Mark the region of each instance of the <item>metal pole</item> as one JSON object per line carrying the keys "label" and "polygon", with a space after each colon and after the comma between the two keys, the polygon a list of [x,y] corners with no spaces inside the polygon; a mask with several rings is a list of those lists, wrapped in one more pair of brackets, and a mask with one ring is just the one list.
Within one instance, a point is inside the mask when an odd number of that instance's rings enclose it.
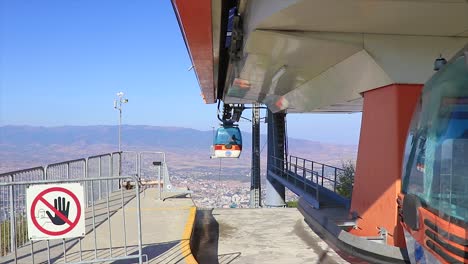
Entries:
{"label": "metal pole", "polygon": [[[16,254],[17,256],[15,238],[16,238],[15,229],[16,226],[15,221],[15,217],[14,198],[14,187],[12,184],[9,188],[10,198],[10,236],[11,240],[10,243],[11,243],[10,247],[10,252],[14,252],[15,254],[15,263],[17,263],[17,259]],[[14,179],[12,175],[11,177],[11,181],[14,182]]]}
{"label": "metal pole", "polygon": [[277,174],[282,177],[286,177],[284,175],[285,163],[287,163],[287,159],[284,155],[284,144],[280,143],[285,141],[285,134],[283,133],[285,129],[285,114],[281,113],[277,114],[273,114],[271,111],[267,110],[268,142],[268,156],[266,190],[265,205],[268,207],[283,207],[285,204],[285,187],[270,174]]}
{"label": "metal pole", "polygon": [[334,173],[334,192],[336,192],[337,180],[337,169],[335,166]]}
{"label": "metal pole", "polygon": [[[0,238],[2,240],[0,240],[2,248],[1,249],[5,251],[3,252],[8,252],[8,244],[9,242],[7,238],[8,237],[7,235],[9,231],[8,232],[8,227],[5,223],[2,227],[2,231],[3,235]],[[6,211],[4,211],[3,214],[3,218],[6,222],[7,216],[8,216]],[[3,196],[2,198],[4,198]]]}
{"label": "metal pole", "polygon": [[[110,255],[111,259],[113,255],[112,238],[112,230],[111,225],[110,210],[109,199],[110,195],[109,186],[109,182],[110,181],[106,180],[106,189],[107,195],[106,199],[107,211],[107,218],[109,233],[109,245]],[[112,155],[109,155],[109,173],[108,175],[110,179],[112,176]]]}
{"label": "metal pole", "polygon": [[316,176],[316,187],[315,185],[316,189],[316,200],[318,204],[319,202],[319,184],[318,186],[319,182],[319,175],[317,171]]}
{"label": "metal pole", "polygon": [[31,240],[31,251],[30,255],[31,253],[32,264],[35,264],[35,260],[34,247],[34,242],[35,241]]}
{"label": "metal pole", "polygon": [[121,152],[121,131],[122,115],[122,104],[120,100],[119,103],[119,121],[118,138],[118,151]]}
{"label": "metal pole", "polygon": [[324,180],[324,173],[325,169],[324,171],[325,167],[324,169],[324,164],[322,164],[322,168],[321,181],[321,186],[323,186]]}
{"label": "metal pole", "polygon": [[119,131],[118,140],[118,151],[121,152],[121,133],[122,115],[122,104],[127,103],[128,101],[128,99],[123,98],[124,94],[123,92],[118,92],[117,95],[118,99],[114,100],[114,109],[120,110],[119,111],[119,124],[118,133]]}
{"label": "metal pole", "polygon": [[48,258],[47,263],[49,264],[51,263],[51,259],[50,246],[50,240],[47,240],[47,260]]}
{"label": "metal pole", "polygon": [[67,179],[70,179],[71,170],[70,165],[69,163],[66,164],[67,168],[66,175]]}
{"label": "metal pole", "polygon": [[[102,197],[102,191],[101,180],[99,180],[98,193],[98,199],[100,200]],[[98,177],[100,178],[102,177],[101,172],[101,157],[99,157],[98,160]]]}
{"label": "metal pole", "polygon": [[66,252],[67,251],[66,248],[66,243],[65,239],[62,239],[63,249],[64,263],[67,263]]}
{"label": "metal pole", "polygon": [[257,208],[261,206],[261,202],[260,169],[260,109],[259,111],[260,104],[254,102],[252,110],[252,158],[251,165],[252,163],[251,174],[251,180],[250,203],[250,208]]}
{"label": "metal pole", "polygon": [[[83,175],[82,175],[85,180],[87,178],[88,170],[88,161],[87,157],[84,161],[83,166]],[[85,186],[84,190],[84,194],[86,201],[86,207],[90,206],[89,205],[88,189],[89,185],[88,182],[85,182],[84,185]]]}
{"label": "metal pole", "polygon": [[97,259],[97,241],[96,222],[95,218],[94,197],[94,187],[93,182],[95,181],[91,181],[91,198],[92,202],[91,206],[92,214],[92,228],[94,236],[94,258]]}
{"label": "metal pole", "polygon": [[[311,174],[312,172],[311,176],[311,180],[313,183],[314,169],[314,163],[315,162],[311,161]],[[317,183],[318,185],[318,182]]]}
{"label": "metal pole", "polygon": [[162,193],[161,177],[161,165],[159,165],[158,168],[158,181],[159,185],[158,183],[159,191],[159,200],[163,199],[162,198],[162,194],[161,191]]}
{"label": "metal pole", "polygon": [[[112,259],[113,254],[112,239],[112,233],[110,213],[110,207],[109,196],[108,194],[106,198],[107,214],[107,218],[109,234],[109,250],[110,256]],[[106,181],[106,185],[107,189],[109,188],[108,181]]]}
{"label": "metal pole", "polygon": [[304,188],[304,192],[306,192],[306,162],[304,158],[303,161],[303,169],[302,167],[303,173]]}
{"label": "metal pole", "polygon": [[141,217],[141,213],[140,194],[140,187],[137,183],[136,185],[136,200],[137,214],[137,218],[138,238],[138,245],[139,263],[141,264],[143,263],[142,254],[142,236]]}

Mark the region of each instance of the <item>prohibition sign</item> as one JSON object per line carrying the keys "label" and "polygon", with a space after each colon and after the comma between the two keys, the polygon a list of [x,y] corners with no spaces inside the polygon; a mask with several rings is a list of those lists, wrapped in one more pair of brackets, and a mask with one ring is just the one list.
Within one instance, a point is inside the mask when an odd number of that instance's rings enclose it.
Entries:
{"label": "prohibition sign", "polygon": [[[52,187],[45,190],[38,194],[31,204],[30,214],[33,215],[36,209],[36,207],[39,201],[45,205],[67,224],[69,225],[67,228],[61,231],[54,231],[48,230],[41,226],[38,222],[35,217],[30,218],[37,229],[45,234],[52,236],[58,236],[63,235],[73,230],[79,222],[81,214],[81,206],[79,201],[76,195],[72,192],[64,188],[60,187]],[[62,192],[70,196],[73,200],[75,204],[77,209],[77,213],[75,219],[71,221],[44,198],[45,195],[52,192]]]}

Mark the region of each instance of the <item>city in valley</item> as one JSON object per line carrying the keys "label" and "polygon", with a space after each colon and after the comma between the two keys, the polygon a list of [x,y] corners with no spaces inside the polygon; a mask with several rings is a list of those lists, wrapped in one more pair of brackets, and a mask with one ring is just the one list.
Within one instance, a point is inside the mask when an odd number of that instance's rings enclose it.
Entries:
{"label": "city in valley", "polygon": [[[181,128],[145,126],[124,126],[122,130],[125,151],[161,151],[165,153],[169,173],[172,184],[178,187],[189,187],[193,192],[192,196],[197,206],[202,207],[229,207],[242,208],[249,207],[251,177],[250,160],[250,136],[248,132],[243,133],[244,141],[244,151],[239,159],[210,159],[209,147],[212,142],[212,132]],[[0,148],[0,173],[30,168],[68,160],[83,158],[99,154],[114,152],[117,132],[117,126],[73,126],[51,127],[15,126],[0,126]],[[294,155],[340,167],[344,160],[355,160],[357,149],[356,145],[347,145],[326,143],[290,138],[289,145]],[[265,183],[266,162],[267,148],[261,150],[261,166],[262,196],[264,197],[266,188]],[[156,177],[156,172],[151,167],[152,161],[159,157],[148,156],[145,165],[150,171],[141,178]],[[292,192],[287,192],[287,202],[296,199]],[[261,146],[265,146],[266,136],[262,136]],[[131,155],[126,155],[130,162],[134,161]]]}
{"label": "city in valley", "polygon": [[[193,192],[192,197],[197,207],[208,208],[248,208],[250,200],[250,170],[245,168],[231,169],[222,170],[211,168],[201,168],[197,169],[179,169],[171,172],[171,180],[173,184],[177,186],[190,188]],[[265,173],[263,170],[261,174],[262,182],[262,200],[265,195]],[[294,200],[298,197],[293,193],[288,191],[286,199],[288,201]]]}
{"label": "city in valley", "polygon": [[[193,191],[191,195],[196,206],[200,208],[248,208],[250,204],[250,170],[246,168],[221,168],[197,167],[195,168],[180,168],[169,170],[171,182],[175,187],[186,187]],[[2,199],[1,197],[7,197],[9,191],[6,187],[0,190],[0,206],[6,210],[0,213],[0,219],[5,219],[9,216],[6,211],[8,208],[8,204],[2,204],[2,201],[8,201],[8,199]],[[287,190],[286,195],[286,201],[292,201],[297,199],[297,195]],[[262,180],[262,201],[265,196],[265,173],[263,169],[261,174]],[[153,173],[146,173],[145,180],[157,180],[157,172]],[[25,199],[24,194],[16,196],[18,200]],[[17,210],[23,211],[26,209],[18,206]]]}

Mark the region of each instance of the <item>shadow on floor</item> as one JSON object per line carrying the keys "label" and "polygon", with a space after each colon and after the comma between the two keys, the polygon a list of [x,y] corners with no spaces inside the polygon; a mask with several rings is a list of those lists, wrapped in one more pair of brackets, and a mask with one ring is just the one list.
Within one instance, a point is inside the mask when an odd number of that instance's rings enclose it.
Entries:
{"label": "shadow on floor", "polygon": [[[174,261],[176,258],[180,258],[180,246],[179,248],[180,241],[171,241],[171,242],[148,244],[143,245],[142,249],[143,261],[148,261],[148,263],[156,262],[159,263],[177,263]],[[137,259],[133,260],[118,260],[110,263],[115,264],[119,264],[138,263]],[[128,255],[138,255],[138,250],[134,250]]]}
{"label": "shadow on floor", "polygon": [[239,252],[234,252],[236,253],[223,254],[218,256],[218,260],[219,264],[229,264],[233,262],[235,260],[241,256],[241,253]]}
{"label": "shadow on floor", "polygon": [[[212,214],[213,209],[198,209],[196,215],[196,219],[194,231],[192,239],[192,248],[193,254],[195,258],[199,263],[208,264],[219,264],[218,257],[219,224],[216,220]],[[228,262],[221,262],[224,263],[230,263]]]}
{"label": "shadow on floor", "polygon": [[[111,262],[113,264],[121,264],[138,263],[138,248],[135,244],[126,248],[122,247],[112,247],[112,257],[110,257],[110,248],[101,248],[94,250],[84,250],[80,252],[76,252],[71,254],[67,254],[67,262],[72,262],[90,261],[98,259],[117,259]],[[169,242],[149,244],[144,244],[142,248],[143,261],[147,261],[149,263],[177,263],[185,256],[181,256],[181,241],[171,241]],[[125,256],[127,251],[128,256],[136,256],[132,259],[124,259],[118,260],[119,257]],[[63,256],[51,259],[51,262],[54,263],[63,260]]]}

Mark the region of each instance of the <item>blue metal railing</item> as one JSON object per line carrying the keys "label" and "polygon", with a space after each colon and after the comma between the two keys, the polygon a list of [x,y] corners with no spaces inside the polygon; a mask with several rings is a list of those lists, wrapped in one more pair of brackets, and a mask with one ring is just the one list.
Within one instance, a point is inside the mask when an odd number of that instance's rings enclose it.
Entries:
{"label": "blue metal railing", "polygon": [[352,194],[352,178],[354,178],[354,173],[341,168],[340,168],[291,155],[287,157],[287,161],[277,157],[271,157],[273,162],[271,167],[274,174],[282,178],[285,182],[287,186],[298,195],[306,194],[314,198],[318,207],[321,199],[320,195],[326,195],[333,198],[337,202],[349,206],[349,202],[350,198],[348,194]]}

